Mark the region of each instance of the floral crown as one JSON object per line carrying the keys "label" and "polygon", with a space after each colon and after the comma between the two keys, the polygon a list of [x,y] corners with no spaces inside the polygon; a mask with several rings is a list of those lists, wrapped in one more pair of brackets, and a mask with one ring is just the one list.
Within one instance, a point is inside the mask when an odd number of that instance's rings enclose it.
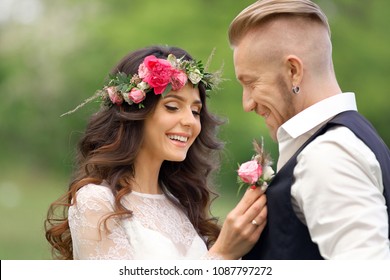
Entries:
{"label": "floral crown", "polygon": [[201,61],[189,60],[184,60],[184,58],[176,58],[172,53],[165,59],[158,58],[153,55],[146,56],[143,62],[139,65],[138,72],[132,76],[121,72],[109,76],[109,80],[103,88],[99,90],[91,97],[87,99],[81,104],[74,109],[61,115],[62,116],[73,113],[81,107],[95,99],[100,97],[103,101],[102,105],[109,107],[115,104],[120,106],[124,101],[130,105],[138,103],[139,109],[143,107],[142,101],[146,98],[146,94],[153,91],[155,95],[160,95],[164,96],[172,90],[177,91],[184,87],[189,80],[196,87],[201,81],[207,90],[211,90],[216,88],[221,80],[221,69],[213,73],[205,72],[213,54],[209,57],[205,68]]}

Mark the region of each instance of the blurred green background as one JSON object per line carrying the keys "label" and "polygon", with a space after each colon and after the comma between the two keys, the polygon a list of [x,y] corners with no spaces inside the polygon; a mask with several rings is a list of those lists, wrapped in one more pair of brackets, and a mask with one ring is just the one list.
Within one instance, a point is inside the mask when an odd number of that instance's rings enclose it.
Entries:
{"label": "blurred green background", "polygon": [[[238,202],[236,178],[237,163],[248,160],[252,154],[251,139],[264,136],[266,147],[276,160],[278,154],[276,144],[271,141],[263,121],[254,114],[244,114],[241,105],[241,89],[235,79],[232,61],[232,53],[227,41],[227,29],[232,19],[245,7],[253,2],[248,0],[126,0],[93,0],[0,0],[0,219],[0,259],[50,259],[50,249],[44,238],[43,222],[49,204],[66,190],[72,166],[75,145],[83,130],[89,115],[96,110],[98,104],[90,104],[70,116],[59,118],[61,114],[71,109],[100,88],[108,71],[129,51],[153,44],[177,45],[187,50],[196,58],[205,61],[214,46],[217,50],[210,70],[216,70],[224,63],[224,73],[227,80],[209,102],[213,111],[230,120],[221,130],[221,138],[227,143],[222,167],[217,176],[219,197],[213,207],[213,214],[223,217]],[[390,27],[390,1],[383,0],[363,1],[341,0],[317,0],[328,15],[332,29],[335,69],[343,90],[356,92],[360,112],[370,120],[388,145],[390,141],[389,121]]]}

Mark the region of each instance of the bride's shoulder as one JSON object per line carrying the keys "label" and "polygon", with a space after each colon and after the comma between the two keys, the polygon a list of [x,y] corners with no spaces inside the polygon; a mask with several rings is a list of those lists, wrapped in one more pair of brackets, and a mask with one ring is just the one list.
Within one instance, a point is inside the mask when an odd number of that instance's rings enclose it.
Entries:
{"label": "bride's shoulder", "polygon": [[87,184],[79,189],[76,193],[69,208],[68,216],[70,221],[75,221],[81,218],[80,216],[87,219],[94,219],[99,218],[114,211],[115,199],[113,194],[109,187],[103,185],[91,184]]}
{"label": "bride's shoulder", "polygon": [[97,185],[99,184],[87,184],[79,189],[76,194],[76,199],[79,200],[102,200],[112,202],[114,201],[114,196],[110,188],[107,186],[103,184]]}

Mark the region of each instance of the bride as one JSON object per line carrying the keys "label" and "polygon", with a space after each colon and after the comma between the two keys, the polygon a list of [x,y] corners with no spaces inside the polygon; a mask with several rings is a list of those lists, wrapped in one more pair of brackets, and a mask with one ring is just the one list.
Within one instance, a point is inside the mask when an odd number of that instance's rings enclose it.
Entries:
{"label": "bride", "polygon": [[154,46],[138,50],[124,57],[114,69],[107,84],[85,103],[97,98],[102,99],[102,108],[91,117],[84,135],[78,145],[77,167],[68,192],[50,206],[45,224],[47,239],[53,248],[53,257],[61,259],[238,259],[250,250],[259,237],[266,223],[266,200],[260,188],[248,189],[239,203],[228,215],[222,227],[217,224],[217,220],[208,214],[213,194],[209,175],[217,166],[218,151],[222,149],[222,143],[216,138],[217,127],[223,123],[206,109],[206,90],[211,90],[218,81],[218,75],[206,72],[201,63],[196,61],[186,52],[180,48]]}

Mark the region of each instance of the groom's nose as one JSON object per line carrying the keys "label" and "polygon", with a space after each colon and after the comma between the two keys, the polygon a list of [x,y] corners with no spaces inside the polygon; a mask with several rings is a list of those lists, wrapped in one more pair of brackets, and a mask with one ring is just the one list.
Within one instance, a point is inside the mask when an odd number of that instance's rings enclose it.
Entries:
{"label": "groom's nose", "polygon": [[242,98],[242,102],[243,108],[245,112],[249,112],[254,110],[256,106],[256,104],[255,102],[248,91],[244,90],[243,89]]}

